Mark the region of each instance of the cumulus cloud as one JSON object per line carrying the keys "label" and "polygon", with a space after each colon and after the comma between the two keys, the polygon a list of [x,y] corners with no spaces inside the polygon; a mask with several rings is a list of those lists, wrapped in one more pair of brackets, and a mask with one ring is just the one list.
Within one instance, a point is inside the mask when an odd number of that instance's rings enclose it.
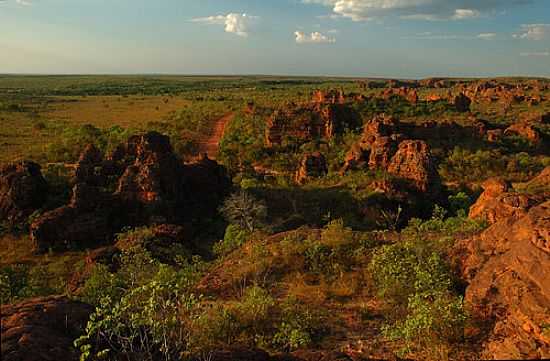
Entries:
{"label": "cumulus cloud", "polygon": [[514,5],[531,3],[533,0],[422,0],[302,0],[303,3],[312,4],[316,4],[331,7],[334,14],[351,19],[354,21],[361,21],[388,16],[397,16],[408,19],[431,20],[464,20],[478,17],[485,13],[508,7]]}
{"label": "cumulus cloud", "polygon": [[544,40],[550,37],[550,24],[525,24],[521,26],[522,30],[519,34],[515,34],[513,35],[515,38],[532,40],[537,41]]}
{"label": "cumulus cloud", "polygon": [[207,24],[214,25],[223,25],[226,32],[235,34],[239,36],[246,37],[249,35],[251,25],[258,19],[258,17],[249,15],[245,13],[241,14],[237,13],[230,13],[226,15],[219,15],[199,18],[195,18],[190,21],[194,22]]}
{"label": "cumulus cloud", "polygon": [[303,32],[299,31],[294,32],[296,43],[300,44],[309,43],[335,43],[337,39],[329,37],[319,32],[312,32],[311,34],[307,34]]}

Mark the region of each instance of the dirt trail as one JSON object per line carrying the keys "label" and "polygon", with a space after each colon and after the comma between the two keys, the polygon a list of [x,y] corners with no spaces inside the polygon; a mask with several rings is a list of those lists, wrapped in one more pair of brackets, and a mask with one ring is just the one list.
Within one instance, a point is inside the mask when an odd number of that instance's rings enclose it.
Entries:
{"label": "dirt trail", "polygon": [[226,114],[222,117],[216,120],[213,124],[211,132],[203,139],[199,143],[199,154],[207,153],[210,159],[216,159],[218,154],[219,146],[220,141],[223,136],[227,124],[233,120],[236,115],[232,112]]}

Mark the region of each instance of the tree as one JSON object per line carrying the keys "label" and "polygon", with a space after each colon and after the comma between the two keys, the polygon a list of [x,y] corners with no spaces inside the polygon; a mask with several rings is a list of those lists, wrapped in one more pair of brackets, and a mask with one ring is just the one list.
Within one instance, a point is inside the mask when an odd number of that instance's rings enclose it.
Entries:
{"label": "tree", "polygon": [[220,207],[220,211],[226,219],[227,221],[251,232],[262,225],[267,215],[267,208],[264,202],[257,199],[250,194],[244,191],[240,191],[231,195],[225,200],[223,205]]}

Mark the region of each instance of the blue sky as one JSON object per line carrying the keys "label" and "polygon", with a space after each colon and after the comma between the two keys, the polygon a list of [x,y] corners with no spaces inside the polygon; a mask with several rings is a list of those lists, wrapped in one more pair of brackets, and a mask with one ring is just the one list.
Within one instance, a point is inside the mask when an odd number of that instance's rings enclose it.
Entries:
{"label": "blue sky", "polygon": [[0,0],[0,73],[136,73],[323,75],[398,77],[528,75],[550,77],[550,0],[155,0]]}

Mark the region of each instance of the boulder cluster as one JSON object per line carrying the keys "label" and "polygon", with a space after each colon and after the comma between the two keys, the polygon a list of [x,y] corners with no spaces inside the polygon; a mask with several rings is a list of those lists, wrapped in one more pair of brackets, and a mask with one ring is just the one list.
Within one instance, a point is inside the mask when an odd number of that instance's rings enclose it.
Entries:
{"label": "boulder cluster", "polygon": [[486,324],[491,325],[489,335],[483,346],[483,359],[550,359],[550,334],[548,328],[550,324],[550,224],[550,167],[547,167],[541,174],[525,185],[527,190],[536,189],[536,195],[531,195],[527,192],[520,193],[512,189],[510,185],[498,179],[489,180],[483,184],[484,193],[470,211],[470,217],[486,219],[492,225],[479,235],[459,242],[452,251],[459,272],[467,283],[466,300],[473,306],[476,313]]}
{"label": "boulder cluster", "polygon": [[332,91],[328,92],[316,91],[311,102],[298,105],[296,104],[288,104],[275,111],[266,121],[265,139],[265,143],[268,148],[282,145],[285,138],[301,141],[308,141],[312,139],[332,139],[335,134],[340,134],[347,128],[352,129],[360,125],[361,121],[360,117],[349,104],[353,97],[346,98],[341,91]]}
{"label": "boulder cluster", "polygon": [[[62,249],[79,244],[99,244],[112,240],[113,235],[125,227],[155,224],[190,224],[195,218],[212,213],[230,189],[231,183],[223,167],[204,156],[195,163],[183,164],[173,151],[168,137],[155,132],[134,136],[105,156],[93,145],[86,146],[75,168],[72,193],[69,203],[63,206],[46,212],[35,219],[31,225],[31,236],[36,252],[43,252],[52,249]],[[2,168],[0,179],[0,211],[9,219],[20,220],[42,206],[47,195],[47,185],[40,172],[40,167],[33,163],[24,162]]]}
{"label": "boulder cluster", "polygon": [[362,136],[358,143],[353,146],[346,156],[342,172],[357,168],[384,169],[391,174],[408,181],[412,189],[423,193],[429,191],[437,193],[440,182],[436,167],[428,145],[425,141],[408,139],[406,135],[399,132],[401,123],[395,118],[382,115],[376,117],[365,124]]}

